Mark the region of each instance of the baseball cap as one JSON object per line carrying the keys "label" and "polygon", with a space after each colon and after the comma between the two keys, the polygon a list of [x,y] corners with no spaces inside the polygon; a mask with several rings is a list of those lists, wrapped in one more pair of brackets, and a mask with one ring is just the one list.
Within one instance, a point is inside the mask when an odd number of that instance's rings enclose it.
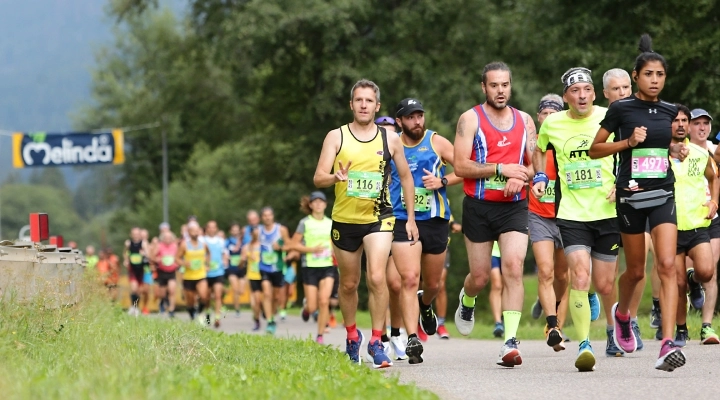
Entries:
{"label": "baseball cap", "polygon": [[691,112],[691,120],[698,119],[696,118],[703,117],[707,117],[712,121],[713,119],[707,111],[703,109],[697,108],[698,109],[693,109]]}
{"label": "baseball cap", "polygon": [[425,112],[424,108],[419,100],[411,98],[406,98],[399,103],[396,108],[396,117],[401,117],[409,115],[414,112],[418,111]]}
{"label": "baseball cap", "polygon": [[170,229],[170,224],[166,222],[162,222],[159,226],[159,230],[168,229]]}
{"label": "baseball cap", "polygon": [[311,193],[309,202],[310,201],[311,202],[317,199],[320,199],[326,202],[328,202],[324,193],[319,191],[315,191]]}
{"label": "baseball cap", "polygon": [[395,124],[395,120],[389,116],[381,116],[375,120],[375,124],[380,125],[393,125]]}

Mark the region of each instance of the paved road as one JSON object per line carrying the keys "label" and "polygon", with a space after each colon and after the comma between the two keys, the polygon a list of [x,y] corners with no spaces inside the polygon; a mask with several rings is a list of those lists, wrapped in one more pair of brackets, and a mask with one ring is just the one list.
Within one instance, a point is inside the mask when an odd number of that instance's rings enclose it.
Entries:
{"label": "paved road", "polygon": [[[389,374],[398,374],[401,382],[412,382],[437,394],[444,399],[456,399],[565,398],[569,396],[580,399],[617,399],[620,395],[628,399],[703,398],[716,398],[720,384],[720,346],[700,346],[696,339],[684,349],[689,360],[686,366],[670,373],[655,370],[653,366],[659,351],[659,342],[647,340],[644,351],[622,358],[605,358],[604,353],[604,340],[593,341],[599,356],[595,372],[580,373],[573,367],[577,343],[570,343],[567,351],[555,353],[541,341],[522,341],[519,347],[523,356],[523,365],[512,369],[502,368],[495,364],[501,345],[500,341],[480,341],[455,338],[448,340],[432,338],[425,344],[424,364],[410,365],[404,361],[395,362],[394,366],[384,371]],[[314,337],[315,323],[305,323],[298,317],[289,316],[287,320],[278,322],[277,336],[299,338]],[[249,312],[244,312],[240,317],[230,314],[224,319],[220,330],[230,333],[251,332],[252,324]],[[326,343],[344,349],[344,329],[338,328],[325,335]]]}

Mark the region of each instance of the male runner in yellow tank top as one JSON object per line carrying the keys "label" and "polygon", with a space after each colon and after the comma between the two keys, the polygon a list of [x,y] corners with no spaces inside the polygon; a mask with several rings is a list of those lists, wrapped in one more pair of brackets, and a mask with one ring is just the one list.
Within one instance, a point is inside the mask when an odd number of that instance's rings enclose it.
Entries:
{"label": "male runner in yellow tank top", "polygon": [[[414,193],[414,185],[401,142],[397,134],[389,134],[374,123],[375,114],[380,108],[380,90],[376,84],[364,79],[357,82],[351,90],[350,108],[353,112],[354,119],[351,123],[329,132],[324,141],[313,182],[318,188],[335,187],[335,201],[332,213],[332,241],[340,273],[340,304],[347,332],[346,350],[351,360],[360,364],[359,350],[365,338],[357,328],[355,318],[358,300],[357,290],[361,274],[360,265],[364,249],[367,259],[367,281],[369,292],[369,305],[372,322],[372,334],[368,349],[373,358],[373,367],[378,368],[390,367],[393,361],[384,353],[381,338],[385,323],[384,317],[388,302],[388,290],[386,285],[385,270],[388,260],[393,236],[394,220],[388,189],[390,178],[390,159],[394,161],[400,177],[402,189],[405,193]],[[419,238],[414,216],[414,203],[407,202],[408,220],[406,226],[409,240],[415,241]]]}

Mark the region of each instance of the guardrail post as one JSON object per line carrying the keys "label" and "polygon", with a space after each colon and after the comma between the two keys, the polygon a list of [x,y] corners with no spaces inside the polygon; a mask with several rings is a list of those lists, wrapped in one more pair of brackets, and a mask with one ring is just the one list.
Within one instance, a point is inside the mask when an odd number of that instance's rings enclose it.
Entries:
{"label": "guardrail post", "polygon": [[49,218],[47,213],[30,213],[30,234],[32,242],[39,242],[49,239]]}

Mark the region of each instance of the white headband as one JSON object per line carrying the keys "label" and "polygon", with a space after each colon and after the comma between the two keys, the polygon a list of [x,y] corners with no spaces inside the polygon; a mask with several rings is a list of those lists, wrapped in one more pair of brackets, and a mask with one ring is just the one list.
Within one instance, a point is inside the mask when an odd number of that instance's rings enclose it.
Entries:
{"label": "white headband", "polygon": [[574,84],[583,82],[592,84],[593,83],[590,70],[586,68],[580,67],[570,68],[562,77],[561,80],[564,86],[563,92],[567,91],[568,88]]}

